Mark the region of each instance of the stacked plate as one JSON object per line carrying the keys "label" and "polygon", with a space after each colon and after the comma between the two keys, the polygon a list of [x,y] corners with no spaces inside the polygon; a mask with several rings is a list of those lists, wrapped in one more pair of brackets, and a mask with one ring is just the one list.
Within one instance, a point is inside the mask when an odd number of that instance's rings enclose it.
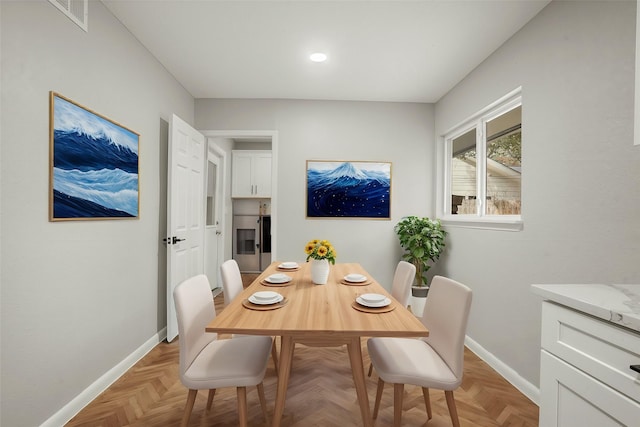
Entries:
{"label": "stacked plate", "polygon": [[266,278],[265,279],[266,282],[276,284],[281,284],[286,283],[292,280],[293,279],[289,276],[285,274],[281,273],[277,273],[271,275]]}
{"label": "stacked plate", "polygon": [[368,277],[361,274],[349,274],[344,277],[344,281],[355,283],[361,283],[366,281]]}
{"label": "stacked plate", "polygon": [[251,295],[248,299],[251,303],[261,305],[268,305],[277,303],[281,302],[284,298],[281,294],[271,291],[259,291]]}
{"label": "stacked plate", "polygon": [[361,305],[372,308],[377,308],[384,307],[388,306],[392,301],[384,295],[380,294],[368,293],[359,296],[356,298],[356,302]]}
{"label": "stacked plate", "polygon": [[284,262],[277,266],[282,269],[286,269],[290,270],[297,269],[299,266],[297,262]]}

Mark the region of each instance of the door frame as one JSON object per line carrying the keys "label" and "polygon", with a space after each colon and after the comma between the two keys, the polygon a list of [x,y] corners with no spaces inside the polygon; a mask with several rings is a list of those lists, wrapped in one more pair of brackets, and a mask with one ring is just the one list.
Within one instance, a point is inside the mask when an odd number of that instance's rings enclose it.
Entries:
{"label": "door frame", "polygon": [[[271,199],[271,232],[272,236],[277,236],[277,203],[278,149],[278,131],[272,130],[198,130],[204,135],[208,142],[209,138],[225,138],[229,139],[252,138],[271,138],[272,163],[271,182],[272,186]],[[225,158],[224,177],[225,187],[223,190],[223,207],[231,206],[231,191],[226,191],[230,189],[231,181],[231,173],[230,160],[231,156],[227,155]],[[223,208],[223,217],[224,221],[223,230],[227,231],[232,229],[226,225],[231,224],[233,212]],[[222,235],[224,251],[223,252],[225,258],[232,258],[232,251],[230,245],[230,239],[226,239],[224,234]],[[277,244],[278,238],[273,238],[271,246],[272,260],[277,259]]]}

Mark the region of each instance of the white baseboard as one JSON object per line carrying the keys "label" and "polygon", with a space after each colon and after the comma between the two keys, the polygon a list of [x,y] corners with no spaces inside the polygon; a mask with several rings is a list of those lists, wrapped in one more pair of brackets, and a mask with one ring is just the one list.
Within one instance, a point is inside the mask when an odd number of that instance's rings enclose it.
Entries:
{"label": "white baseboard", "polygon": [[129,369],[157,345],[166,338],[166,328],[164,328],[153,336],[146,342],[123,360],[104,374],[47,420],[40,427],[58,427],[64,425],[87,405],[125,373]]}
{"label": "white baseboard", "polygon": [[465,345],[481,359],[495,370],[534,403],[539,406],[540,390],[521,376],[514,370],[492,354],[483,347],[468,336],[465,336]]}

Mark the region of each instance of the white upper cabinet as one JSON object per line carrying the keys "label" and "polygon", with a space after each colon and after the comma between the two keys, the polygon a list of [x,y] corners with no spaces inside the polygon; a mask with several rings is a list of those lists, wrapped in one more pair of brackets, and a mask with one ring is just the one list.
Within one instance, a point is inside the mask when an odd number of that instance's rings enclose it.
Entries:
{"label": "white upper cabinet", "polygon": [[237,198],[270,198],[272,185],[271,181],[272,161],[272,153],[268,150],[232,150],[232,197]]}

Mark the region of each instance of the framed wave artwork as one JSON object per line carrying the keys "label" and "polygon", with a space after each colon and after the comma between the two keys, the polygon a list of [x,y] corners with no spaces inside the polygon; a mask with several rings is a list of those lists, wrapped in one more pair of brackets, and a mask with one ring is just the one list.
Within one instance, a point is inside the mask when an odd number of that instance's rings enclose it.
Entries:
{"label": "framed wave artwork", "polygon": [[307,207],[306,214],[307,218],[349,218],[372,219],[390,219],[391,177],[391,162],[355,161],[335,161],[309,160],[306,167],[307,179]]}
{"label": "framed wave artwork", "polygon": [[50,92],[50,190],[49,221],[112,219],[139,219],[139,134],[54,92]]}

